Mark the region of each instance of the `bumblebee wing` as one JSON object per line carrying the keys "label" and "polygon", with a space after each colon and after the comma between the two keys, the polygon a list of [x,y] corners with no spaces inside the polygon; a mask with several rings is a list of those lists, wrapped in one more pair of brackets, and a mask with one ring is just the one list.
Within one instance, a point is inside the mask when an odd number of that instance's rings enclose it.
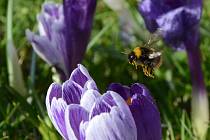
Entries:
{"label": "bumblebee wing", "polygon": [[151,59],[161,56],[161,52],[154,52],[150,54],[149,55],[149,59]]}
{"label": "bumblebee wing", "polygon": [[127,48],[122,52],[120,53],[127,55],[131,52],[131,50]]}
{"label": "bumblebee wing", "polygon": [[146,46],[150,47],[151,46],[160,40],[161,40],[162,36],[161,37],[162,31],[161,29],[158,29],[155,33],[151,34],[150,35],[149,41],[143,46],[147,47]]}

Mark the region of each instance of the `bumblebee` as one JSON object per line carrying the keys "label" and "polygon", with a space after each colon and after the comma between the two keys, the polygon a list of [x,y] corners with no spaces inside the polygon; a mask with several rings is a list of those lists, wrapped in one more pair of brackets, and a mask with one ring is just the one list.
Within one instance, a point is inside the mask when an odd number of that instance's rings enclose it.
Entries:
{"label": "bumblebee", "polygon": [[154,35],[146,44],[141,47],[141,46],[136,47],[129,53],[128,54],[128,59],[129,63],[135,66],[137,68],[135,69],[142,68],[143,71],[145,75],[149,77],[154,78],[154,69],[155,69],[159,68],[162,62],[161,52],[159,51],[157,51],[153,48],[151,48],[152,44],[153,44],[158,40],[154,40]]}

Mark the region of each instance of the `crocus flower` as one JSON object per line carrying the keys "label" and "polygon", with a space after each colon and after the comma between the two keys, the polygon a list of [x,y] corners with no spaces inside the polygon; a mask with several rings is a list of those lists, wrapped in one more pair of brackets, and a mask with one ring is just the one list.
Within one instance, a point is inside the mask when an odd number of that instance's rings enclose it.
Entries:
{"label": "crocus flower", "polygon": [[202,11],[202,1],[200,0],[163,0],[165,1],[159,0],[144,0],[140,2],[139,3],[139,11],[141,14],[145,22],[147,28],[150,32],[154,32],[158,29],[160,29],[165,42],[178,49],[182,49],[186,47],[186,46],[185,42],[190,39],[194,38],[196,43],[197,39],[198,38],[191,37],[194,36],[198,37],[198,31],[200,19]]}
{"label": "crocus flower", "polygon": [[98,91],[94,81],[89,75],[86,69],[82,65],[78,65],[78,67],[72,73],[69,80],[68,80],[62,85],[54,83],[49,88],[46,99],[47,110],[50,118],[55,127],[64,139],[71,140],[95,140],[102,139],[106,140],[110,139],[115,140],[119,139],[126,140],[135,140],[137,135],[135,123],[131,113],[125,101],[116,93],[112,91],[108,91],[104,94],[100,95]]}
{"label": "crocus flower", "polygon": [[110,85],[108,89],[116,92],[126,101],[129,106],[131,112],[135,121],[136,126],[137,130],[137,140],[161,140],[161,128],[160,115],[157,107],[155,104],[153,99],[149,93],[149,91],[144,85],[136,83],[134,84],[130,87],[124,86],[118,83],[114,83]]}
{"label": "crocus flower", "polygon": [[[133,97],[133,101],[132,103],[134,107],[135,113],[130,110],[132,110],[127,104],[124,99],[120,95],[124,93],[122,91],[120,94],[111,89],[102,95],[101,96],[96,85],[94,81],[90,76],[87,70],[82,65],[78,65],[78,67],[72,73],[69,80],[68,80],[61,85],[54,83],[50,86],[48,90],[46,99],[46,103],[48,114],[53,124],[62,137],[67,140],[134,140],[138,140],[142,138],[141,140],[160,140],[162,136],[156,135],[156,138],[154,138],[152,133],[161,132],[159,122],[160,122],[158,111],[148,91],[144,90],[143,86],[137,84],[133,86],[133,90],[137,95],[139,92],[139,96]],[[150,120],[159,126],[153,126],[155,125],[149,123],[149,119],[154,119]],[[154,127],[158,129],[158,130],[153,129]],[[136,121],[134,116],[134,115],[136,115]],[[158,116],[154,117],[154,115],[158,115]]]}
{"label": "crocus flower", "polygon": [[60,75],[62,80],[66,80],[69,78],[70,74],[77,64],[81,62],[85,52],[90,36],[93,18],[94,13],[96,5],[96,0],[64,0],[64,4],[57,4],[49,2],[43,4],[41,13],[37,16],[39,32],[39,35],[35,34],[27,29],[26,33],[27,37],[30,42],[31,42],[34,49],[39,56],[49,64],[55,67],[57,71]]}
{"label": "crocus flower", "polygon": [[199,45],[199,24],[202,12],[202,0],[146,0],[142,0],[139,4],[139,10],[145,22],[147,28],[150,32],[154,32],[160,30],[164,40],[167,43],[171,46],[178,49],[185,49],[187,53],[188,57],[190,71],[191,75],[192,85],[192,119],[194,131],[197,137],[201,139],[205,139],[205,135],[208,127],[209,113],[208,103],[208,99],[203,77],[201,66],[200,52]]}

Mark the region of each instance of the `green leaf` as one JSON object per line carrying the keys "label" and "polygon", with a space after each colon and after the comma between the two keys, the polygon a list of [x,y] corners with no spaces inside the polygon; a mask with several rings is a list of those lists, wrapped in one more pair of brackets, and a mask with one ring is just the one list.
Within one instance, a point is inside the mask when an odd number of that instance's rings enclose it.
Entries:
{"label": "green leaf", "polygon": [[9,82],[10,86],[14,88],[16,90],[22,95],[25,96],[26,94],[26,89],[24,83],[23,76],[20,65],[19,66],[17,52],[15,47],[14,46],[12,36],[12,18],[13,4],[13,0],[8,0],[7,18],[7,47],[6,51],[7,57],[7,62]]}

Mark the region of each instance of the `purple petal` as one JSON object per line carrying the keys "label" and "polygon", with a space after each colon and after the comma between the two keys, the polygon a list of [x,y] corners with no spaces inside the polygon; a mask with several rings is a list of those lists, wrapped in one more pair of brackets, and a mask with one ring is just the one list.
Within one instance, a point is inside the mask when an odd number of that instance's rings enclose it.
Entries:
{"label": "purple petal", "polygon": [[58,101],[55,97],[52,99],[51,110],[51,114],[47,114],[49,115],[52,122],[54,126],[63,138],[66,139],[68,138],[67,133],[66,127],[65,124],[65,109],[67,108],[67,104],[66,103],[63,99],[59,98]]}
{"label": "purple petal", "polygon": [[99,99],[101,95],[100,94],[98,91],[90,89],[91,90],[87,90],[86,93],[85,91],[80,102],[80,105],[85,108],[89,113],[90,111],[97,99],[98,97]]}
{"label": "purple petal", "polygon": [[67,43],[69,46],[67,51],[72,53],[68,55],[68,57],[71,61],[71,67],[74,68],[75,68],[78,63],[80,63],[84,55],[90,36],[92,25],[96,4],[96,0],[64,0],[64,13],[66,25],[68,26],[66,29],[66,39]]}
{"label": "purple petal", "polygon": [[88,121],[88,113],[85,109],[78,105],[73,104],[68,106],[65,112],[65,119],[66,127],[68,131],[67,130],[69,140],[74,139],[80,139],[80,124],[81,122],[85,122]]}
{"label": "purple petal", "polygon": [[62,97],[62,89],[61,85],[56,83],[52,83],[49,88],[47,92],[46,101],[46,105],[49,105],[50,107],[53,97],[55,97],[57,99]]}
{"label": "purple petal", "polygon": [[74,72],[71,73],[70,80],[71,80],[77,83],[82,87],[84,87],[85,83],[89,80],[93,80],[92,79],[89,74],[87,70],[83,65],[79,64],[78,63],[78,67],[72,71]]}
{"label": "purple petal", "polygon": [[47,92],[46,101],[45,100],[48,114],[52,120],[51,104],[53,98],[57,98],[55,99],[61,98],[62,94],[61,85],[55,83],[51,84]]}
{"label": "purple petal", "polygon": [[37,19],[39,23],[39,31],[41,36],[47,36],[49,40],[53,40],[51,36],[51,34],[53,31],[53,27],[52,27],[55,23],[59,21],[63,23],[64,25],[64,21],[63,10],[62,5],[53,3],[54,2],[47,2],[42,5],[42,9],[41,13],[37,16]]}
{"label": "purple petal", "polygon": [[42,36],[43,37],[36,35],[30,31],[28,30],[26,30],[26,34],[27,38],[33,45],[33,47],[37,54],[48,63],[53,66],[57,64],[61,63],[61,61],[58,54],[55,49],[51,43],[47,38],[48,37]]}
{"label": "purple petal", "polygon": [[201,7],[193,7],[187,6],[189,7],[185,7],[184,11],[184,15],[182,15],[186,18],[183,18],[185,26],[189,31],[190,26],[191,27],[197,26],[196,27],[196,28],[198,27],[201,17],[202,11]]}
{"label": "purple petal", "polygon": [[161,128],[160,117],[159,112],[155,106],[155,104],[151,104],[146,97],[142,96],[140,97],[136,97],[136,99],[133,99],[133,106],[131,107],[131,111],[134,118],[137,129],[138,136],[138,140],[161,140]]}
{"label": "purple petal", "polygon": [[105,93],[104,95],[97,99],[91,111],[90,118],[94,118],[93,117],[102,113],[107,112],[109,113],[110,112],[112,107],[117,105],[116,104],[116,103],[110,93]]}
{"label": "purple petal", "polygon": [[48,3],[44,3],[42,8],[44,13],[46,13],[51,16],[57,18],[59,18],[59,9],[61,5],[60,4],[56,4],[51,2],[46,2]]}
{"label": "purple petal", "polygon": [[190,37],[192,33],[197,25],[198,27],[201,14],[201,10],[200,8],[196,8],[192,9],[187,7],[181,7],[167,13],[162,16],[160,16],[157,20],[158,25],[161,29],[163,37],[166,42],[174,47],[177,47],[182,48],[179,46],[185,46],[181,44],[186,41],[189,35]]}
{"label": "purple petal", "polygon": [[141,1],[138,5],[139,12],[140,12],[144,19],[145,23],[145,24],[147,28],[150,32],[155,32],[157,30],[158,26],[156,22],[156,18],[162,14],[164,9],[163,7],[162,9],[161,3],[159,1],[153,0],[145,0]]}
{"label": "purple petal", "polygon": [[152,104],[154,101],[151,95],[150,96],[150,91],[146,88],[147,87],[142,84],[136,83],[132,85],[130,89],[131,89],[131,96],[136,95],[136,94],[141,96],[142,95],[146,97],[147,97],[147,98]]}
{"label": "purple petal", "polygon": [[76,83],[70,80],[66,81],[62,86],[62,96],[63,100],[65,100],[68,105],[71,104],[79,104],[80,102],[81,97],[82,93],[82,87]]}
{"label": "purple petal", "polygon": [[153,101],[152,97],[149,95],[149,91],[144,87],[143,89],[142,85],[134,84],[133,86],[132,84],[131,90],[133,94],[132,99],[132,104],[130,105],[130,109],[134,118],[135,122],[137,128],[138,140],[161,140],[161,128],[160,115],[156,105]]}
{"label": "purple petal", "polygon": [[164,4],[161,5],[164,5],[165,9],[166,7],[165,11],[169,11],[180,7],[187,4],[187,0],[164,0]]}
{"label": "purple petal", "polygon": [[161,31],[162,34],[164,38],[167,43],[173,45],[174,47],[176,46],[180,46],[184,39],[185,35],[185,30],[186,30],[184,26],[183,17],[184,12],[182,11],[184,10],[182,6],[181,8],[179,8],[161,16],[157,19],[158,26],[160,27]]}
{"label": "purple petal", "polygon": [[38,24],[39,34],[42,36],[46,36],[49,40],[53,39],[51,37],[51,30],[50,26],[52,23],[47,22],[45,16],[44,18],[44,14],[41,14],[37,16]]}
{"label": "purple petal", "polygon": [[117,93],[126,101],[131,97],[130,90],[130,88],[126,86],[124,86],[118,83],[113,83],[109,85],[108,90],[109,90],[113,91]]}

